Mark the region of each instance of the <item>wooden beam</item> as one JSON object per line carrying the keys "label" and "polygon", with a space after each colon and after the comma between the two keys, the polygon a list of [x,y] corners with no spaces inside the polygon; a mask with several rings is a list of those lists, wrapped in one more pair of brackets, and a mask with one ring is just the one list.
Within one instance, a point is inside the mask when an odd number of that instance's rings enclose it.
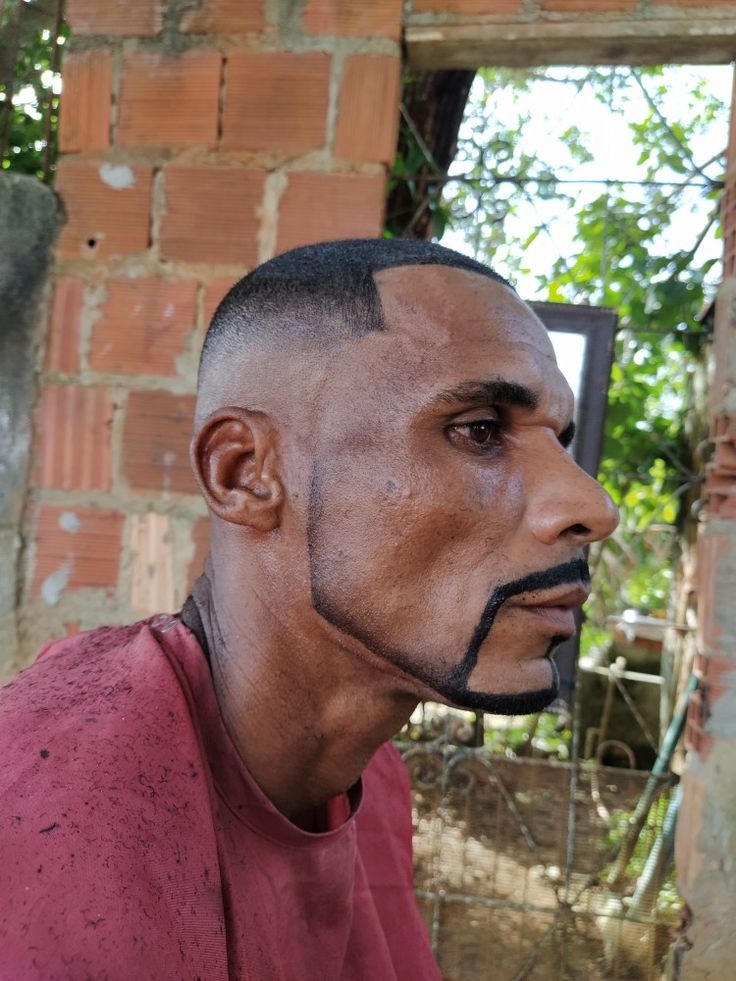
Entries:
{"label": "wooden beam", "polygon": [[527,67],[547,65],[642,64],[721,64],[736,60],[736,15],[712,19],[702,16],[697,18],[663,18],[614,20],[582,16],[575,21],[495,22],[484,21],[447,24],[408,23],[405,36],[410,67],[416,70],[475,68],[486,66]]}

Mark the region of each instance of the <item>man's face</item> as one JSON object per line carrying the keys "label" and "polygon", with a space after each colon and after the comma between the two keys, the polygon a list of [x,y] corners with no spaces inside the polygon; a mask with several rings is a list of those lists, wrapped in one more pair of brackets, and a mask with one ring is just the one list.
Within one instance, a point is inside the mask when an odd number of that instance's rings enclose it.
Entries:
{"label": "man's face", "polygon": [[319,614],[416,682],[417,695],[490,711],[515,713],[540,709],[556,695],[556,672],[549,657],[554,645],[575,631],[572,611],[588,593],[582,546],[609,535],[617,523],[616,509],[601,487],[579,469],[563,446],[569,441],[574,404],[543,325],[508,288],[484,277],[439,265],[387,270],[377,275],[387,330],[369,334],[341,350],[321,392],[315,458],[310,481],[308,539],[312,599]]}

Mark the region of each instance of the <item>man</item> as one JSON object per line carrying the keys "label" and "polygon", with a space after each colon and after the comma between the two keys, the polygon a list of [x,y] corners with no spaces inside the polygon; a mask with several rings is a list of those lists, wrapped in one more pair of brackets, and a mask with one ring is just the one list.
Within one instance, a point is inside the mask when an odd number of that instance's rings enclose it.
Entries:
{"label": "man", "polygon": [[543,326],[505,281],[472,260],[426,242],[356,241],[309,246],[271,260],[235,286],[216,312],[203,349],[191,459],[213,521],[208,565],[181,614],[56,642],[1,694],[7,754],[3,771],[1,976],[9,978],[367,979],[381,981],[439,978],[412,896],[408,785],[400,760],[388,741],[422,698],[500,713],[538,711],[556,696],[553,646],[574,631],[573,611],[588,593],[584,546],[611,533],[618,519],[610,499],[564,450],[572,438],[572,399]]}

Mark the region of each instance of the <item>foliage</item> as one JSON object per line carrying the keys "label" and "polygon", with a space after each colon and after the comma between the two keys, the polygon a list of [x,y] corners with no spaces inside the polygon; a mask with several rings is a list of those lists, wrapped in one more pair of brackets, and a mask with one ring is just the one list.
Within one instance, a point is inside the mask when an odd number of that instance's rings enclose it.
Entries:
{"label": "foliage", "polygon": [[[649,812],[625,870],[625,878],[633,887],[639,880],[643,873],[656,839],[661,832],[672,793],[670,791],[661,794],[656,798]],[[600,843],[601,853],[608,856],[618,854],[630,830],[634,811],[615,810],[610,813],[608,830]],[[675,869],[671,866],[664,870],[665,874],[656,894],[656,909],[659,914],[678,914],[682,908],[682,900],[677,890]],[[605,874],[601,881],[608,882]]]}
{"label": "foliage", "polygon": [[[0,27],[0,78],[12,82],[12,101],[8,112],[8,83],[0,84],[0,143],[4,144],[2,169],[47,178],[52,174],[57,152],[58,111],[59,105],[59,75],[52,70],[54,65],[56,5],[48,0],[31,0],[27,2],[17,1],[6,6]],[[68,36],[68,28],[62,23],[58,36],[62,46]],[[47,160],[45,154],[47,129],[50,143]]]}
{"label": "foliage", "polygon": [[492,724],[486,726],[484,736],[484,745],[495,755],[503,755],[510,757],[520,756],[561,760],[568,761],[571,733],[569,729],[560,727],[560,720],[555,712],[543,712],[536,715],[525,717],[520,716],[507,719],[495,718]]}
{"label": "foliage", "polygon": [[[449,228],[501,273],[520,280],[529,298],[615,307],[620,326],[612,375],[600,477],[623,511],[621,529],[592,559],[605,565],[609,574],[601,576],[588,640],[605,638],[605,616],[632,605],[658,615],[666,612],[672,577],[672,548],[701,481],[694,461],[692,421],[693,379],[704,358],[709,331],[698,319],[718,274],[713,241],[717,227],[726,127],[726,107],[703,79],[674,68],[607,68],[518,71],[488,68],[479,73],[460,134],[457,156],[441,202]],[[534,143],[529,96],[542,84],[594,98],[610,118],[621,120],[638,155],[633,180],[601,179],[590,171],[602,160],[583,118],[555,118],[557,139],[554,149]],[[404,178],[413,161],[404,159],[393,176]],[[712,133],[724,133],[717,153],[712,153]]]}

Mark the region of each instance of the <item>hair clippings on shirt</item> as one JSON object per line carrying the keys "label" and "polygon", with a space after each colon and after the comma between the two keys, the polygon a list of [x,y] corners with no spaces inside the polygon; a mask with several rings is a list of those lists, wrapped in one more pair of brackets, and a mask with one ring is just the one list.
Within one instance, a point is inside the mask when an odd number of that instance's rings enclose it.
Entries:
{"label": "hair clippings on shirt", "polygon": [[179,622],[178,619],[167,614],[162,614],[151,621],[150,626],[156,629],[161,633],[165,633],[177,626]]}

